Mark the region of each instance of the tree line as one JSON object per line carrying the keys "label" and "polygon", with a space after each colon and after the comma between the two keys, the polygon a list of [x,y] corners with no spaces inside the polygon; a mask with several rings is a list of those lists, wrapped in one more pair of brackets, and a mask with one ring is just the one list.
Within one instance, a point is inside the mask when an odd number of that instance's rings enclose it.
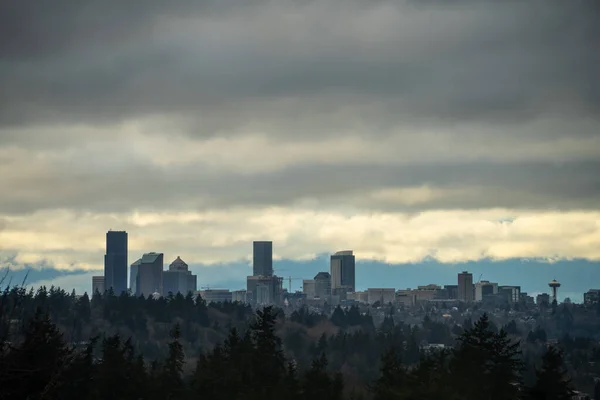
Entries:
{"label": "tree line", "polygon": [[[206,305],[202,300],[177,296],[161,300],[110,296],[88,299],[90,315],[84,306],[86,295],[77,298],[53,288],[32,293],[12,289],[3,291],[0,306],[0,399],[272,399],[285,397],[295,399],[448,399],[452,400],[571,399],[572,386],[565,369],[562,351],[550,345],[534,370],[535,377],[529,385],[524,382],[525,367],[519,342],[510,337],[505,330],[494,327],[487,315],[465,326],[450,349],[423,351],[416,342],[417,328],[436,333],[435,321],[425,320],[420,328],[394,324],[390,316],[376,330],[369,315],[358,313],[356,309],[335,310],[330,318],[301,309],[286,317],[279,309],[268,307],[254,312],[246,306],[237,304]],[[100,332],[82,341],[68,340],[72,336],[65,328],[74,322],[69,315],[92,319],[94,312],[122,327],[137,326],[136,318],[148,318],[145,322],[147,334],[153,336],[154,325],[169,324],[168,337],[155,357],[148,356],[134,336]],[[322,335],[316,343],[304,344],[280,327],[292,324],[315,328],[322,322],[345,326],[336,335]],[[194,336],[196,324],[210,330],[227,332],[214,346],[197,348],[190,344],[184,345],[185,318],[193,322],[188,336]],[[344,368],[359,353],[378,370],[362,389],[353,384],[352,374],[343,374]],[[117,302],[123,306],[134,307],[143,301],[143,309],[153,309],[139,315],[127,315],[133,310],[116,312],[104,303]],[[224,327],[216,326],[220,314],[231,315]],[[170,318],[162,314],[165,308],[170,312],[180,311]],[[72,313],[58,312],[66,306]],[[99,310],[91,304],[95,301],[102,306]]]}

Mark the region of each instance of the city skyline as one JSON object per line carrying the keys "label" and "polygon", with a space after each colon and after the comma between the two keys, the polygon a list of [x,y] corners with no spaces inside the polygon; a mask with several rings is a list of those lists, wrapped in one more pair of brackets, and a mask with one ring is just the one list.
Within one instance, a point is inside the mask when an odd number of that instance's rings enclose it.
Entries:
{"label": "city skyline", "polygon": [[[539,303],[548,299],[558,301],[556,288],[562,285],[554,279],[549,284],[553,292],[551,298],[546,292],[528,294],[516,281],[509,285],[482,279],[483,274],[474,282],[472,273],[465,270],[458,272],[456,283],[446,284],[432,283],[419,285],[413,289],[389,285],[385,288],[367,288],[361,291],[356,289],[356,261],[352,250],[343,250],[332,253],[329,258],[329,272],[319,271],[312,280],[289,276],[289,290],[283,287],[284,276],[275,276],[273,266],[273,241],[252,241],[252,276],[247,277],[246,287],[242,290],[235,288],[209,290],[211,286],[202,286],[199,292],[197,277],[190,272],[188,264],[178,256],[164,271],[164,254],[154,252],[146,253],[130,266],[129,292],[137,296],[141,295],[166,296],[171,294],[192,292],[208,296],[209,301],[240,301],[252,304],[283,304],[284,297],[301,292],[307,301],[313,298],[328,302],[353,301],[370,299],[378,296],[382,299],[390,296],[404,304],[414,304],[419,301],[458,301],[467,303],[507,299],[512,302],[529,301]],[[110,230],[106,235],[106,254],[119,254],[128,248],[128,232]],[[92,276],[92,292],[113,290],[105,276]],[[112,274],[113,258],[105,257],[105,270]],[[292,291],[291,283],[292,279],[303,279],[302,287]],[[598,289],[590,289],[595,294]]]}

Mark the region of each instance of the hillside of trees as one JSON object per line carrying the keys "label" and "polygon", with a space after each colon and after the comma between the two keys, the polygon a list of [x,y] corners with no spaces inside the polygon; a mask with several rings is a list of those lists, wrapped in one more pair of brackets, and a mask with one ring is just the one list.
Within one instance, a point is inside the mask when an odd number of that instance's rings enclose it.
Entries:
{"label": "hillside of trees", "polygon": [[[4,290],[0,299],[0,399],[262,399],[281,398],[304,399],[491,399],[570,399],[576,386],[573,373],[584,368],[593,376],[600,353],[594,340],[567,336],[550,346],[542,328],[520,333],[514,321],[499,329],[486,313],[474,321],[467,320],[460,324],[449,324],[427,317],[419,325],[409,325],[395,319],[392,311],[375,327],[372,316],[355,307],[334,309],[330,315],[313,313],[304,308],[285,314],[283,310],[271,307],[253,311],[249,306],[238,303],[206,303],[200,298],[180,295],[159,299],[97,293],[91,298],[53,288],[34,291],[12,286]],[[448,344],[443,350],[423,350],[422,342]],[[600,400],[600,386],[590,381],[592,398]]]}

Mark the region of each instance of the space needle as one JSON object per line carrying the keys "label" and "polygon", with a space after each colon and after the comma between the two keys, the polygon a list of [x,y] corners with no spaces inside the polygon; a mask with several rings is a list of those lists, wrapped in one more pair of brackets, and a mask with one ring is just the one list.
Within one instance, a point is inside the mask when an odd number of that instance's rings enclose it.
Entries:
{"label": "space needle", "polygon": [[559,282],[554,279],[547,285],[552,289],[553,303],[556,302],[557,302],[557,292],[558,288],[562,285]]}

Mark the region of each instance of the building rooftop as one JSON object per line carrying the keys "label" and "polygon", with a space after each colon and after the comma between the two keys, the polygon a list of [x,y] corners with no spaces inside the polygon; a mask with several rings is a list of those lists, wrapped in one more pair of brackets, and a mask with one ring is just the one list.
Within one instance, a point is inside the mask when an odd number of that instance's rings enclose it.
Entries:
{"label": "building rooftop", "polygon": [[138,266],[142,263],[142,259],[141,258],[135,261],[135,262],[130,265],[132,266]]}
{"label": "building rooftop", "polygon": [[183,261],[180,257],[181,256],[177,256],[177,258],[170,264],[169,269],[169,270],[174,271],[188,271],[188,264]]}
{"label": "building rooftop", "polygon": [[161,253],[150,252],[150,253],[143,254],[142,258],[141,259],[141,263],[145,263],[143,264],[149,263],[153,263],[163,254]]}
{"label": "building rooftop", "polygon": [[342,251],[339,251],[334,254],[335,255],[344,256],[353,255],[353,251],[351,250],[346,250]]}
{"label": "building rooftop", "polygon": [[331,275],[327,272],[319,272],[314,278],[314,280],[330,279],[331,277]]}

